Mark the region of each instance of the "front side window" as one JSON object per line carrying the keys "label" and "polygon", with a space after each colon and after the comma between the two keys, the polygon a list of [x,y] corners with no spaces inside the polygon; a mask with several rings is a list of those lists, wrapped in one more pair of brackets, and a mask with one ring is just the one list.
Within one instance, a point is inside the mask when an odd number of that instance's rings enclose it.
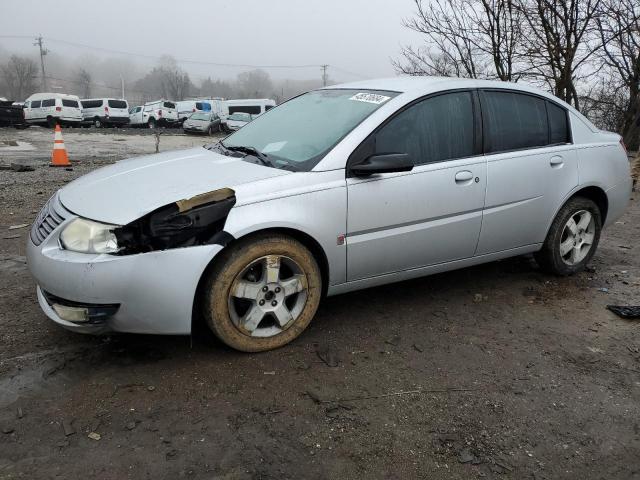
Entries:
{"label": "front side window", "polygon": [[282,104],[265,114],[260,116],[224,140],[223,147],[251,147],[268,156],[269,161],[276,167],[288,166],[305,171],[311,170],[334,146],[371,114],[399,94],[395,92],[345,89],[327,89],[307,93]]}
{"label": "front side window", "polygon": [[472,94],[468,92],[454,92],[440,95],[423,100],[399,113],[381,128],[375,136],[375,154],[404,153],[408,154],[416,165],[431,163],[471,156],[474,154],[474,118]]}
{"label": "front side window", "polygon": [[51,107],[55,106],[55,99],[44,99],[46,100],[42,100],[42,107]]}
{"label": "front side window", "polygon": [[483,95],[483,116],[485,136],[485,149],[487,153],[491,153],[546,146],[548,142],[549,134],[545,100],[534,96],[512,92],[492,91],[485,91]]}

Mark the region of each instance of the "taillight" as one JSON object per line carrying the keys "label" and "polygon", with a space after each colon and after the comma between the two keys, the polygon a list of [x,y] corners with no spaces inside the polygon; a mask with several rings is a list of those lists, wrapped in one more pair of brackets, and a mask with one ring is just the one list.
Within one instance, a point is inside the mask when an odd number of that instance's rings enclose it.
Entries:
{"label": "taillight", "polygon": [[624,142],[624,140],[621,136],[620,141],[620,143],[626,155],[628,155],[628,152],[626,146]]}
{"label": "taillight", "polygon": [[194,108],[193,107],[192,112],[196,112],[196,109]]}
{"label": "taillight", "polygon": [[59,106],[58,106],[54,109],[58,112],[59,112],[63,109]]}

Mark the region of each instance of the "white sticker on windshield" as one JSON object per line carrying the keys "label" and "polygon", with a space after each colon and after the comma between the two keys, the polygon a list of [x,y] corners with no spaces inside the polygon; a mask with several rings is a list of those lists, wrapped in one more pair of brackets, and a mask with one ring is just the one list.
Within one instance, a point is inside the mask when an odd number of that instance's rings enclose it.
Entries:
{"label": "white sticker on windshield", "polygon": [[391,97],[386,96],[378,94],[370,93],[359,93],[350,98],[350,100],[358,101],[375,104],[379,105],[389,100]]}
{"label": "white sticker on windshield", "polygon": [[268,153],[277,152],[281,150],[287,143],[287,141],[279,141],[281,142],[277,142],[271,143],[265,146],[262,150],[263,153]]}

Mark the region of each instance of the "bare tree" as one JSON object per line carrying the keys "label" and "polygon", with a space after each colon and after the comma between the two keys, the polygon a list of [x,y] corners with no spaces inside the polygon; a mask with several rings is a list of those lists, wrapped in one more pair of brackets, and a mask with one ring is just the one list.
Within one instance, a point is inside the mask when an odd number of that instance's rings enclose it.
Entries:
{"label": "bare tree", "polygon": [[238,74],[237,79],[240,97],[249,98],[258,98],[271,96],[273,92],[273,84],[269,74],[262,70],[258,69]]}
{"label": "bare tree", "polygon": [[591,36],[595,31],[595,19],[600,10],[602,0],[519,0],[518,8],[522,13],[528,27],[526,34],[527,39],[523,54],[529,66],[528,72],[535,78],[548,85],[556,96],[578,108],[580,103],[576,83],[586,75],[580,73],[582,69],[600,47],[598,42],[592,42]]}
{"label": "bare tree", "polygon": [[602,47],[600,55],[608,73],[608,97],[618,100],[609,106],[609,110],[618,112],[618,130],[623,136],[626,145],[631,149],[638,149],[640,145],[640,4],[635,0],[604,0],[601,14],[596,20]]}
{"label": "bare tree", "polygon": [[78,88],[82,95],[82,98],[90,98],[91,94],[91,90],[92,78],[91,74],[83,68],[79,68],[81,69],[77,72],[75,82]]}
{"label": "bare tree", "polygon": [[35,91],[36,87],[35,81],[38,75],[37,70],[37,64],[30,58],[12,55],[7,63],[1,67],[4,80],[9,96],[13,99],[18,100],[23,100],[28,96]]}
{"label": "bare tree", "polygon": [[403,60],[392,62],[399,72],[412,75],[437,75],[479,78],[493,78],[516,81],[519,76],[516,70],[518,50],[521,38],[522,11],[515,6],[512,0],[435,0],[426,3],[422,0],[414,0],[416,7],[416,13],[414,17],[403,22],[406,27],[425,36],[425,44],[423,48],[403,47],[401,53]]}

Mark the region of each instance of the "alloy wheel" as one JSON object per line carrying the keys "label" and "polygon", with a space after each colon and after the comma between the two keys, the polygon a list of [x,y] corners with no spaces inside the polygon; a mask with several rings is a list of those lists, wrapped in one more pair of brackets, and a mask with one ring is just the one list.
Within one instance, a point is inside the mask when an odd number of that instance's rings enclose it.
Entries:
{"label": "alloy wheel", "polygon": [[308,284],[307,277],[301,266],[289,257],[278,255],[267,255],[253,261],[243,269],[231,285],[228,296],[229,311],[232,322],[241,333],[253,337],[272,337],[281,333],[294,324],[304,309],[308,295]]}
{"label": "alloy wheel", "polygon": [[581,262],[589,253],[593,245],[596,231],[595,220],[592,214],[586,210],[579,210],[571,216],[565,225],[560,240],[560,255],[563,261],[569,265],[575,265]]}

